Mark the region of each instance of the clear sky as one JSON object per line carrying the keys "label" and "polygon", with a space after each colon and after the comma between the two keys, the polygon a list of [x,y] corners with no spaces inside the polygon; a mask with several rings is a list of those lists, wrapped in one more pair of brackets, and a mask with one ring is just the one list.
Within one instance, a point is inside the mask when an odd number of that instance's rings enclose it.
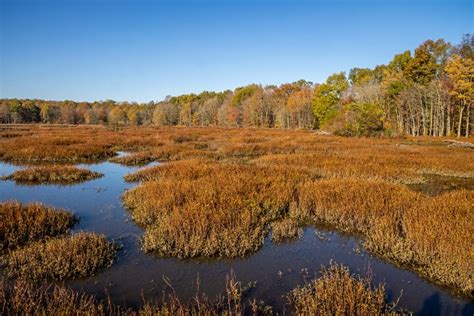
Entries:
{"label": "clear sky", "polygon": [[457,44],[464,33],[474,32],[474,9],[472,0],[423,0],[305,1],[278,1],[256,0],[252,1],[168,0],[0,0],[0,98],[39,98],[53,100],[67,99],[81,101],[112,99],[143,102],[153,100],[160,100],[166,96],[206,90],[222,91],[251,83],[276,84],[304,79],[321,83],[331,73],[357,67],[369,67],[388,62],[394,54],[414,48],[427,39],[443,38]]}

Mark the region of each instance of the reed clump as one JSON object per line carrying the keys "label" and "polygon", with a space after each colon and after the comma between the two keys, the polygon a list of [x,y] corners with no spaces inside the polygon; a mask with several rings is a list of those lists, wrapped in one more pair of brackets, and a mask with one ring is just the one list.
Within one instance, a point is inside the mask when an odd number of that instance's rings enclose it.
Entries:
{"label": "reed clump", "polygon": [[35,241],[41,240],[45,238],[66,234],[78,219],[71,212],[61,209],[56,209],[37,203],[22,204],[16,201],[0,202],[0,253],[21,247]]}
{"label": "reed clump", "polygon": [[115,248],[114,243],[108,242],[105,236],[93,233],[81,232],[73,235],[40,241],[31,244],[23,248],[12,251],[6,259],[5,268],[7,275],[14,278],[21,277],[32,281],[51,280],[55,280],[59,281],[69,279],[87,277],[92,275],[103,268],[108,267],[112,264],[115,257]]}
{"label": "reed clump", "polygon": [[114,157],[109,159],[109,161],[116,163],[122,164],[128,166],[141,166],[149,163],[154,161],[155,159],[152,153],[150,152],[136,152],[138,153],[133,153],[118,157]]}
{"label": "reed clump", "polygon": [[18,183],[25,184],[39,184],[43,183],[48,184],[69,184],[82,182],[102,177],[102,173],[94,172],[84,168],[79,168],[74,166],[60,165],[52,165],[50,166],[41,166],[28,168],[19,170],[8,176],[1,178],[4,180],[12,180]]}
{"label": "reed clump", "polygon": [[303,230],[300,226],[300,223],[296,219],[290,218],[285,218],[278,221],[272,222],[271,227],[271,235],[272,241],[279,243],[300,238],[301,238],[303,234]]}
{"label": "reed clump", "polygon": [[294,288],[287,296],[289,304],[295,315],[397,315],[395,308],[395,304],[387,304],[385,290],[383,285],[372,286],[369,278],[362,278],[358,276],[351,275],[347,267],[333,263],[327,268],[322,267],[321,275],[317,278],[301,287]]}

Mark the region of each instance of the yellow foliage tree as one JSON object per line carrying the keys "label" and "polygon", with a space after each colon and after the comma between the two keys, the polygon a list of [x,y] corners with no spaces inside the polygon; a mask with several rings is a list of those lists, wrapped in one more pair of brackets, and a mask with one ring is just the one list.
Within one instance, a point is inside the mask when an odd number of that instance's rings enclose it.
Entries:
{"label": "yellow foliage tree", "polygon": [[464,110],[467,109],[465,136],[469,136],[469,124],[470,110],[474,105],[474,60],[470,58],[463,58],[458,55],[454,55],[448,62],[445,68],[445,70],[450,80],[452,87],[449,92],[456,100],[459,106],[459,116],[457,136],[461,136],[462,121]]}

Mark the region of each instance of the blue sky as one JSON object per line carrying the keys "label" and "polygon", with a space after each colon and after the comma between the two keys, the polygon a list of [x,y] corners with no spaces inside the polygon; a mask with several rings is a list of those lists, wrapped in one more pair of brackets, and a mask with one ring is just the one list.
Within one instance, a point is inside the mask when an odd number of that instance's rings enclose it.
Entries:
{"label": "blue sky", "polygon": [[276,84],[304,79],[321,83],[331,73],[348,70],[353,67],[369,67],[388,62],[394,54],[414,48],[427,39],[443,38],[457,44],[464,33],[474,32],[474,2],[467,0],[426,1],[416,0],[389,1],[385,0],[355,1],[268,1],[264,0],[244,1],[220,0],[169,1],[121,0],[0,0],[0,98],[39,98],[53,100],[67,99],[81,101],[110,99],[142,102],[161,99],[166,96],[206,90],[222,91],[251,83]]}

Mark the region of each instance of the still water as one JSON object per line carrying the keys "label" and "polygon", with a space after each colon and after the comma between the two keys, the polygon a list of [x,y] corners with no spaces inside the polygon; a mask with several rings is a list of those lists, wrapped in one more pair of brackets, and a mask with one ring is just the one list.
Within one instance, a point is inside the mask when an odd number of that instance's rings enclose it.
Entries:
{"label": "still water", "polygon": [[[102,178],[74,185],[18,185],[11,181],[0,181],[0,200],[17,200],[23,202],[37,201],[59,208],[69,209],[81,218],[72,231],[92,231],[101,233],[123,245],[123,250],[119,251],[114,265],[92,277],[67,283],[72,288],[102,297],[109,295],[115,303],[135,307],[140,306],[144,298],[155,300],[162,298],[164,292],[170,290],[163,278],[168,279],[184,302],[196,294],[196,278],[200,279],[200,291],[212,298],[225,290],[225,280],[232,270],[243,283],[256,282],[256,286],[249,291],[246,298],[256,298],[274,307],[274,311],[284,312],[286,300],[283,296],[294,287],[315,276],[321,265],[328,265],[331,260],[348,266],[352,272],[364,275],[370,272],[375,284],[384,283],[390,300],[395,300],[401,295],[399,306],[421,315],[474,315],[474,302],[454,296],[441,287],[434,285],[410,272],[374,257],[364,251],[359,239],[327,230],[310,227],[306,228],[302,239],[284,244],[274,244],[268,237],[263,247],[257,253],[241,259],[224,259],[206,260],[202,259],[180,260],[172,258],[162,258],[142,252],[140,242],[143,231],[133,223],[126,209],[122,207],[121,194],[136,185],[124,182],[123,176],[138,169],[108,162],[102,162],[97,164],[79,165],[104,174]],[[0,162],[0,176],[7,175],[22,167]]]}

